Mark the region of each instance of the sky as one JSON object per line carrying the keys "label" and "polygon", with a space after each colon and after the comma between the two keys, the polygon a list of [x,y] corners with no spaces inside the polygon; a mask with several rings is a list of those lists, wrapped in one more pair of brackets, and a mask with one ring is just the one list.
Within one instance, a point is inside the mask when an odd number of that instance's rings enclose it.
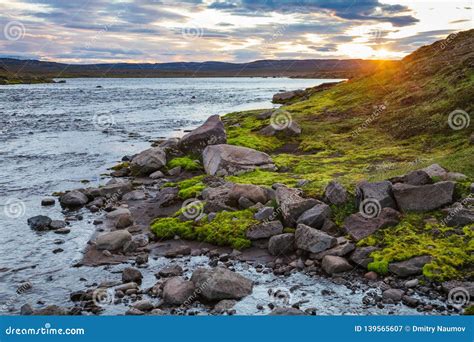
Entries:
{"label": "sky", "polygon": [[474,1],[358,0],[181,0],[176,1],[162,0],[0,0],[0,57],[26,58],[67,63],[82,63],[143,62],[154,63],[188,61],[208,61],[245,62],[263,59],[321,59],[336,58],[399,59],[421,46],[434,42],[454,32],[473,28],[474,14]]}

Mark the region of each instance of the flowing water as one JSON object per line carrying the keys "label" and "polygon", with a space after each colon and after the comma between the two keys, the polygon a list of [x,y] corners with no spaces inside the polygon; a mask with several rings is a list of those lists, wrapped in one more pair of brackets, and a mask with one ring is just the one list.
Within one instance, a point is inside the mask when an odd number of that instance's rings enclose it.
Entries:
{"label": "flowing water", "polygon": [[[182,78],[178,79],[67,79],[65,83],[32,85],[0,86],[0,205],[0,304],[1,314],[17,313],[21,304],[30,303],[36,307],[52,304],[70,306],[69,295],[71,291],[84,289],[86,285],[120,279],[120,267],[73,268],[74,263],[81,259],[82,253],[95,228],[91,222],[95,216],[86,210],[78,211],[85,219],[71,222],[71,233],[63,236],[48,232],[34,232],[27,225],[27,218],[41,214],[56,219],[65,219],[57,203],[55,207],[40,207],[41,198],[58,191],[102,184],[108,179],[103,174],[124,156],[133,154],[149,147],[151,140],[183,134],[183,130],[195,127],[211,115],[243,110],[272,107],[271,96],[278,91],[300,89],[334,80],[266,78]],[[237,305],[237,312],[243,314],[258,314],[255,304],[266,299],[268,288],[291,287],[291,283],[300,282],[311,299],[309,304],[327,314],[358,313],[362,293],[351,294],[344,286],[331,283],[326,280],[297,275],[284,279],[269,275],[262,276],[251,269],[241,269],[243,273],[261,283],[255,287],[254,294]],[[336,292],[332,300],[341,304],[332,307],[318,293],[322,287],[329,287]],[[111,314],[123,313],[127,307],[114,306],[104,312]],[[32,285],[31,289],[15,293],[20,284],[29,281]],[[163,260],[150,260],[150,268],[159,267]],[[398,306],[398,313],[414,313],[414,311]],[[206,263],[199,258],[182,262]],[[58,248],[64,250],[55,255],[52,251]],[[294,301],[303,296],[295,294]],[[154,280],[146,277],[150,283]]]}

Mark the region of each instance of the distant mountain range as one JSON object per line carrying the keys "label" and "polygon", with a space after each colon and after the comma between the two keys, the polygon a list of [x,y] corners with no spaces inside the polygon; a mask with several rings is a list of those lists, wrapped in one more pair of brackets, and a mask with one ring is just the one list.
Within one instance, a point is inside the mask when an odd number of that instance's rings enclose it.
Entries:
{"label": "distant mountain range", "polygon": [[58,78],[81,77],[147,77],[151,78],[162,77],[247,77],[251,76],[268,77],[341,78],[351,78],[360,74],[374,71],[382,63],[396,64],[398,61],[388,61],[353,59],[344,60],[332,59],[288,60],[260,60],[247,63],[203,62],[146,63],[120,63],[98,64],[67,64],[34,60],[25,60],[10,58],[0,58],[0,76],[11,77],[37,77]]}

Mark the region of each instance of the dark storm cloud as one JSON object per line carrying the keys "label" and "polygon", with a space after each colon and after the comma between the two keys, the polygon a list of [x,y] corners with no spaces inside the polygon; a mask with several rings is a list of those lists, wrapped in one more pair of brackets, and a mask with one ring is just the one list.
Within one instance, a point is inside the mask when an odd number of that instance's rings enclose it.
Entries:
{"label": "dark storm cloud", "polygon": [[280,1],[272,0],[222,0],[216,1],[209,6],[211,8],[230,11],[238,13],[242,15],[247,14],[255,15],[255,13],[275,12],[288,13],[331,12],[338,17],[343,19],[350,20],[370,21],[379,22],[389,22],[396,26],[404,26],[411,25],[419,21],[411,15],[398,15],[408,11],[407,7],[400,5],[389,5],[380,3],[378,0],[354,0],[350,1],[344,0],[284,0]]}

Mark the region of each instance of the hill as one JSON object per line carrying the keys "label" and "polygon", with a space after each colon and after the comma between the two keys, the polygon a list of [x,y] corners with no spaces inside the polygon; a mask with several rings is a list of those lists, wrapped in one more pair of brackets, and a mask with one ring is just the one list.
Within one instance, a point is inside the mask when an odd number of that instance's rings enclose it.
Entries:
{"label": "hill", "polygon": [[[355,197],[355,186],[361,180],[376,181],[384,180],[437,163],[453,173],[451,177],[457,180],[456,197],[459,202],[471,195],[470,185],[474,180],[474,149],[473,126],[470,121],[474,107],[472,100],[474,93],[474,29],[452,35],[443,40],[419,49],[402,60],[399,65],[380,64],[376,72],[311,94],[303,100],[288,104],[273,112],[271,117],[264,111],[231,113],[224,117],[229,143],[253,148],[270,153],[279,168],[278,172],[260,170],[228,178],[234,182],[267,185],[278,183],[301,187],[307,195],[322,199],[324,187],[332,180],[340,181]],[[435,260],[425,270],[425,275],[436,280],[473,277],[472,229],[456,230],[440,223],[445,214],[441,209],[430,212],[406,214],[397,227],[380,231],[366,239],[359,241],[358,246],[376,246],[380,250],[371,254],[376,261],[368,268],[384,274],[389,262],[404,260],[414,256],[428,254]],[[294,121],[302,128],[301,135],[287,136],[282,131],[273,135],[263,134],[270,123],[287,126]],[[347,206],[332,206],[332,219],[340,227],[347,216],[358,211],[352,200]]]}
{"label": "hill", "polygon": [[[246,77],[250,76],[271,77],[299,77],[332,78],[351,78],[361,74],[373,72],[384,61],[354,59],[346,60],[339,60],[335,59],[325,60],[262,60],[246,63],[202,62],[203,63],[189,62],[163,63],[136,63],[90,64],[66,64],[33,60],[23,60],[7,58],[0,58],[0,63],[7,72],[23,77],[32,75],[51,78],[78,77],[145,77],[149,78],[160,77]],[[384,63],[397,64],[396,60]]]}

